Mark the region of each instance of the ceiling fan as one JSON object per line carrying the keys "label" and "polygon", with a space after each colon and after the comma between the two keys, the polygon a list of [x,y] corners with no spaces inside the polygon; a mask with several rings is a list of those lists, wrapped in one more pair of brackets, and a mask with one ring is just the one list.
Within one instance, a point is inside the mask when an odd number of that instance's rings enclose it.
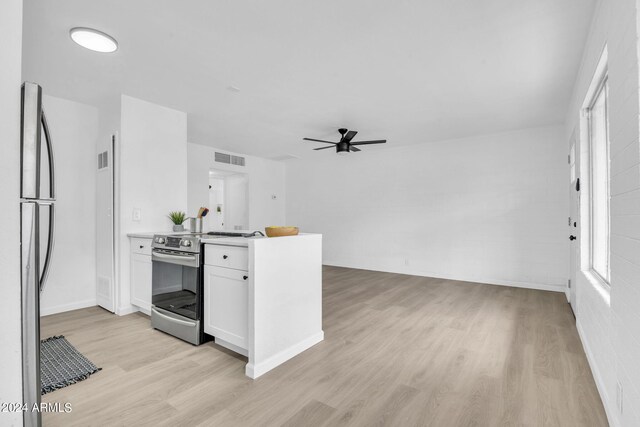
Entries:
{"label": "ceiling fan", "polygon": [[[386,140],[379,140],[363,141],[351,142],[357,133],[357,131],[349,130],[345,128],[341,128],[337,130],[341,134],[341,138],[339,142],[333,142],[309,138],[303,138],[303,140],[331,144],[335,146],[337,154],[346,154],[349,152],[355,152],[362,151],[355,146],[362,145],[379,144],[386,143]],[[334,148],[331,146],[327,146],[325,147],[316,148],[313,150],[321,150],[330,148]]]}

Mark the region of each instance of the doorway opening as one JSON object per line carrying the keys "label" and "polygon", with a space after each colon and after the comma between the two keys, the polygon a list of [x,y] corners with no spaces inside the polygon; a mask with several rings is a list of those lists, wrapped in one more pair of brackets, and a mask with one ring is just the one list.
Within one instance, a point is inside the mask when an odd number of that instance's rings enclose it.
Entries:
{"label": "doorway opening", "polygon": [[248,190],[249,180],[247,174],[213,169],[209,171],[209,201],[210,211],[209,216],[209,228],[213,231],[222,231],[249,230],[249,209]]}

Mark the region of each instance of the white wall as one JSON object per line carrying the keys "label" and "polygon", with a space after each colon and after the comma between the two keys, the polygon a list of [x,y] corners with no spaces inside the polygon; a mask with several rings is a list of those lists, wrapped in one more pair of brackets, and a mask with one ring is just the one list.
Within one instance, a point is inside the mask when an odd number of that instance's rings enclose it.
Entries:
{"label": "white wall", "polygon": [[[188,215],[192,216],[202,206],[208,206],[209,202],[209,171],[213,169],[247,174],[249,182],[249,229],[263,231],[264,227],[271,225],[285,225],[285,168],[284,163],[253,156],[247,156],[193,143],[188,143]],[[214,155],[216,151],[244,156],[246,160],[245,167],[214,162]],[[208,215],[203,224],[204,230],[210,230]],[[271,196],[276,196],[275,200]]]}
{"label": "white wall", "polygon": [[287,223],[301,227],[301,231],[323,233],[323,260],[325,264],[489,283],[562,290],[567,280],[568,247],[565,234],[568,205],[566,198],[566,154],[562,127],[548,127],[405,147],[363,151],[342,157],[325,152],[287,163]]}
{"label": "white wall", "polygon": [[[583,57],[583,65],[578,75],[571,104],[567,115],[565,146],[569,143],[571,133],[579,128],[580,110],[604,46],[608,44],[611,199],[611,292],[607,292],[591,280],[588,272],[588,225],[585,220],[588,204],[588,191],[581,191],[581,212],[584,219],[580,232],[582,266],[577,273],[577,325],[612,426],[640,426],[640,335],[640,203],[639,84],[637,14],[637,5],[635,0],[600,0]],[[579,174],[585,182],[588,170],[586,140],[582,142],[582,156]],[[617,410],[617,381],[623,388],[623,412]]]}
{"label": "white wall", "polygon": [[96,261],[96,208],[95,185],[97,163],[95,153],[98,130],[98,110],[91,106],[55,97],[44,95],[43,103],[54,146],[56,186],[56,218],[55,241],[49,277],[41,296],[41,316],[96,305],[96,279],[95,275]]}
{"label": "white wall", "polygon": [[[119,164],[120,215],[119,246],[119,292],[117,313],[121,314],[130,310],[129,262],[130,253],[128,233],[139,231],[171,231],[171,223],[167,216],[170,211],[180,210],[185,211],[187,207],[187,120],[186,113],[175,110],[123,95],[121,99],[121,128]],[[134,221],[132,216],[134,209],[141,209],[141,221]],[[208,175],[206,175],[205,187],[208,187]]]}
{"label": "white wall", "polygon": [[[19,179],[20,175],[20,99],[22,32],[22,0],[5,0],[0,3],[0,69],[0,138],[1,142],[0,169],[2,173],[2,183],[0,187],[0,200],[2,200],[2,220],[0,226],[0,264],[2,295],[0,299],[0,322],[2,326],[0,340],[0,402],[22,402],[21,356],[20,253]],[[22,425],[22,414],[18,412],[8,413],[0,411],[0,425]]]}

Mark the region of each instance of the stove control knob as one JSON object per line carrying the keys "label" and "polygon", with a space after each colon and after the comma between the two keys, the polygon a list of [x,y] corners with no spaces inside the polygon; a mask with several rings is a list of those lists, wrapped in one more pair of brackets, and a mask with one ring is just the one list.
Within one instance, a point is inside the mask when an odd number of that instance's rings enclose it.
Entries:
{"label": "stove control knob", "polygon": [[190,240],[182,240],[181,243],[182,246],[189,247],[193,244],[192,243]]}
{"label": "stove control knob", "polygon": [[164,244],[165,242],[165,238],[161,237],[156,238],[156,243],[160,244]]}

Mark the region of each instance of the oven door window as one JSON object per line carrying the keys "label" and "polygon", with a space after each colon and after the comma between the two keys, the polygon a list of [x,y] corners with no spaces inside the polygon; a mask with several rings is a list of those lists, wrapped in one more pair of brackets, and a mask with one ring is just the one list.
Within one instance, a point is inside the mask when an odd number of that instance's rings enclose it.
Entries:
{"label": "oven door window", "polygon": [[154,260],[152,274],[152,302],[155,306],[191,319],[199,320],[200,316],[198,302],[201,290],[199,287],[199,268]]}

